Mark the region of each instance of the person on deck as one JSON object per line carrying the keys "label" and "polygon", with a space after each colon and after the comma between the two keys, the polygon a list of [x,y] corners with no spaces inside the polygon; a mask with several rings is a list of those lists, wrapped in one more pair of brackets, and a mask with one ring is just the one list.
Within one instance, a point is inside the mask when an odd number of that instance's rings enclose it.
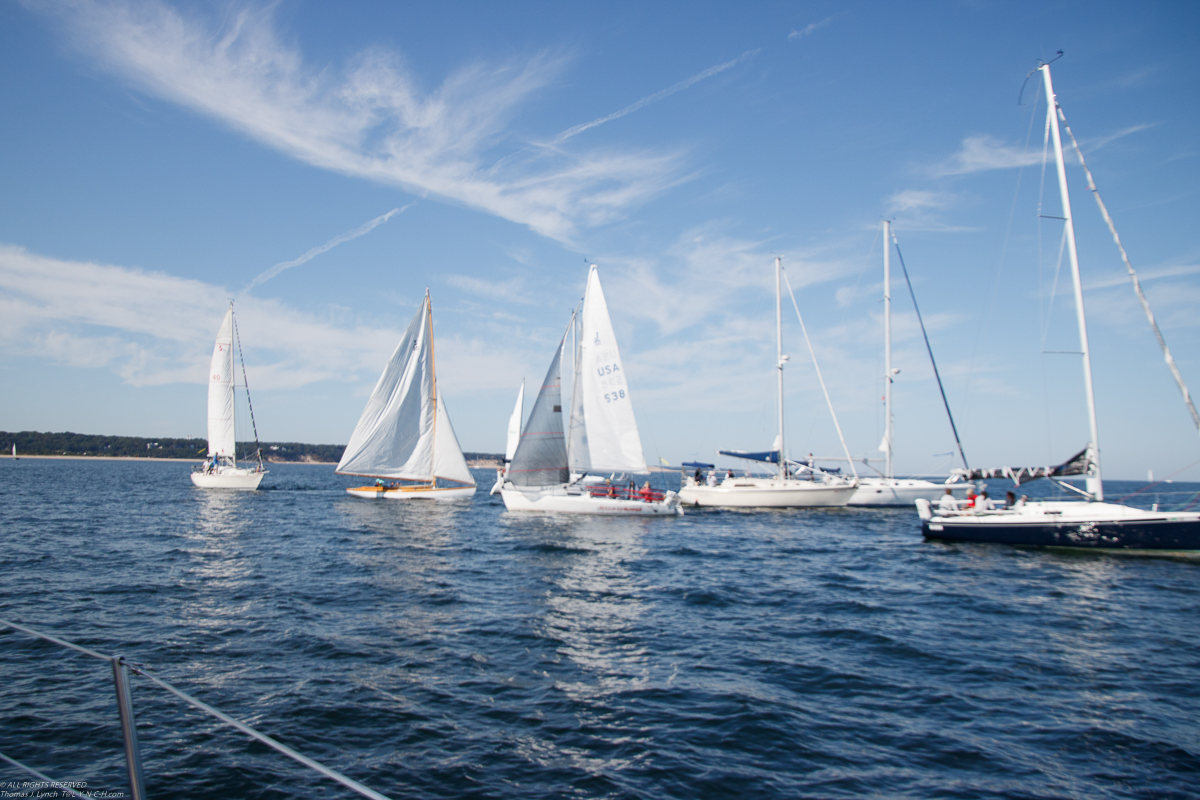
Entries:
{"label": "person on deck", "polygon": [[652,490],[649,481],[646,481],[640,490],[639,493],[643,500],[647,502],[650,502],[652,498]]}
{"label": "person on deck", "polygon": [[709,472],[707,479],[707,485],[711,487],[717,487],[718,481],[715,469]]}
{"label": "person on deck", "polygon": [[957,511],[958,507],[958,500],[953,496],[953,492],[951,488],[946,488],[944,495],[938,500],[938,509],[939,513],[944,513]]}
{"label": "person on deck", "polygon": [[974,509],[976,513],[980,513],[992,510],[993,508],[992,504],[988,496],[986,488],[981,490],[979,494],[975,497]]}

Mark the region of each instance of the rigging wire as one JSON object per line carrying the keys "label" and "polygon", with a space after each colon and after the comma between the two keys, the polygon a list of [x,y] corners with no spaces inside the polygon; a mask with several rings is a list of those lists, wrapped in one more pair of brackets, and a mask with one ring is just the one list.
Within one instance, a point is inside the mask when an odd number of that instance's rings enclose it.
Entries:
{"label": "rigging wire", "polygon": [[1100,196],[1092,175],[1084,160],[1082,152],[1061,108],[1056,104],[1057,113],[1064,126],[1087,177],[1088,187],[1098,205],[1127,269],[1135,292],[1141,303],[1150,325],[1164,354],[1164,359],[1176,381],[1195,425],[1200,431],[1200,417],[1192,401],[1188,389],[1163,337],[1147,300],[1141,288],[1137,274],[1132,266],[1106,207]]}
{"label": "rigging wire", "polygon": [[240,341],[240,335],[235,318],[233,318],[233,327],[243,374],[243,378],[252,425],[252,429],[256,447],[256,457],[261,471],[263,467],[261,448],[258,435],[249,391],[244,362],[244,355]]}
{"label": "rigging wire", "polygon": [[[854,465],[854,461],[850,454],[828,391],[820,370],[811,341],[809,337],[791,286],[785,270],[781,270],[798,318],[805,341],[808,347],[821,388],[823,392],[845,455],[855,479],[858,479],[857,471]],[[784,442],[780,442],[781,449]]]}
{"label": "rigging wire", "polygon": [[917,317],[941,396],[954,437],[957,448],[965,469],[970,470],[952,414],[923,320],[911,281],[894,230],[892,230],[892,238],[903,273]]}

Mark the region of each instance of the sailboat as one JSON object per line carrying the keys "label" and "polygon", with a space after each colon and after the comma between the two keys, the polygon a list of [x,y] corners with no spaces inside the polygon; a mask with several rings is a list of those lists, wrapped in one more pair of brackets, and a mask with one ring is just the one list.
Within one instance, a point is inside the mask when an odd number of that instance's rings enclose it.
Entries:
{"label": "sailboat", "polygon": [[13,443],[12,446],[12,458],[15,460],[19,460],[19,458],[17,454],[17,449],[15,443]]}
{"label": "sailboat", "polygon": [[436,380],[431,302],[428,289],[421,305],[383,370],[336,469],[336,473],[376,478],[375,484],[345,489],[350,495],[363,498],[413,500],[421,499],[448,500],[468,498],[475,494],[476,486],[454,431]]}
{"label": "sailboat", "polygon": [[508,511],[537,511],[609,515],[681,515],[677,493],[669,490],[664,494],[651,490],[647,482],[640,491],[634,487],[588,481],[588,473],[636,474],[648,472],[631,403],[631,395],[595,264],[590,266],[582,310],[569,326],[567,333],[579,326],[575,339],[574,377],[569,425],[565,436],[562,409],[561,362],[569,334],[563,334],[515,451],[500,492]]}
{"label": "sailboat", "polygon": [[778,433],[772,450],[758,453],[739,451],[717,451],[722,455],[774,464],[778,473],[773,477],[729,476],[719,482],[701,483],[692,476],[684,476],[679,495],[685,505],[724,507],[838,507],[846,505],[858,486],[858,479],[847,479],[818,469],[811,465],[789,461],[786,455],[784,433],[783,370],[788,358],[782,351],[781,283],[782,273],[781,259],[776,260],[777,385]]}
{"label": "sailboat", "polygon": [[[251,418],[255,439],[257,464],[252,467],[239,467],[236,458],[235,423],[235,377],[233,356],[236,326],[231,302],[217,334],[209,375],[208,402],[208,454],[205,462],[192,470],[191,479],[194,485],[200,488],[211,488],[253,490],[257,489],[266,473],[263,464],[251,406]],[[248,384],[244,385],[249,399]],[[245,383],[244,361],[243,374]]]}
{"label": "sailboat", "polygon": [[971,484],[963,482],[958,475],[953,475],[945,482],[941,483],[919,478],[895,478],[893,463],[894,419],[892,408],[892,394],[894,378],[900,371],[892,367],[890,267],[890,254],[894,237],[889,220],[883,221],[883,269],[884,330],[885,432],[879,449],[884,452],[885,469],[882,475],[861,477],[857,491],[852,495],[848,505],[855,506],[911,506],[917,499],[936,500],[945,495],[948,488],[957,501],[965,498],[968,491],[974,488]]}
{"label": "sailboat", "polygon": [[497,479],[489,494],[494,495],[499,493],[503,486],[508,467],[511,462],[520,439],[522,417],[523,419],[523,399],[525,386],[523,381],[519,390],[515,406],[509,420],[507,432],[506,447],[503,465],[497,471]]}
{"label": "sailboat", "polygon": [[[1077,456],[1057,467],[973,470],[967,476],[977,478],[1007,475],[1018,485],[1024,480],[1046,478],[1083,495],[1083,500],[1017,501],[1012,508],[955,511],[934,509],[927,500],[916,501],[924,535],[927,539],[1128,551],[1200,551],[1200,512],[1173,512],[1147,511],[1125,505],[1105,502],[1087,329],[1074,228],[1065,169],[1059,119],[1063,117],[1053,90],[1049,64],[1039,66],[1047,97],[1048,126],[1053,142],[1066,242],[1070,262],[1091,442]],[[1073,475],[1085,475],[1086,492],[1056,478]]]}

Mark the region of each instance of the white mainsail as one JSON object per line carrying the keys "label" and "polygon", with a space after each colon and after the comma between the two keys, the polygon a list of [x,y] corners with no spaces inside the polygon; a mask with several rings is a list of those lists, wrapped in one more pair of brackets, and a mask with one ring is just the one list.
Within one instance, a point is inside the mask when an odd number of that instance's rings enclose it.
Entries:
{"label": "white mainsail", "polygon": [[439,478],[474,484],[445,409],[436,393],[431,306],[428,293],[388,362],[367,403],[336,470],[340,473],[416,481],[429,481]]}
{"label": "white mainsail", "polygon": [[591,265],[583,306],[577,351],[570,431],[570,468],[576,471],[616,472],[648,472],[623,366],[596,266]]}
{"label": "white mainsail", "polygon": [[224,318],[217,335],[210,369],[208,399],[208,455],[235,459],[235,451],[233,343],[233,310],[231,305]]}

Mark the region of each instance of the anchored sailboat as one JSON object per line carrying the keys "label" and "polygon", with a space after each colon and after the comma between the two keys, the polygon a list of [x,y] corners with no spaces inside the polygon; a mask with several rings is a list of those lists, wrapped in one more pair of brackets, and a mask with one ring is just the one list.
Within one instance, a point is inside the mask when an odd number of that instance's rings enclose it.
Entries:
{"label": "anchored sailboat", "polygon": [[[266,473],[262,462],[261,449],[256,450],[257,465],[250,468],[238,467],[236,459],[235,422],[235,381],[233,355],[236,332],[232,301],[217,334],[210,370],[208,397],[208,455],[205,462],[192,470],[191,479],[196,487],[251,490],[257,489]],[[251,420],[257,449],[258,438],[251,409]],[[243,361],[243,379],[245,385],[245,370]]]}
{"label": "anchored sailboat", "polygon": [[807,465],[790,462],[786,456],[784,432],[783,369],[789,359],[782,351],[781,281],[782,277],[781,259],[776,259],[777,383],[778,434],[773,449],[767,452],[717,451],[723,455],[775,464],[777,472],[775,477],[728,476],[723,481],[704,484],[685,474],[680,492],[680,500],[687,505],[723,507],[844,507],[857,488],[858,481],[834,475]]}
{"label": "anchored sailboat", "polygon": [[422,499],[449,500],[472,497],[476,486],[456,437],[436,382],[431,301],[428,290],[421,305],[384,369],[335,471],[342,474],[376,478],[376,484],[346,489],[352,496],[376,499]]}
{"label": "anchored sailboat", "polygon": [[1018,501],[1013,508],[954,511],[940,509],[935,513],[928,500],[916,501],[924,536],[931,539],[1079,548],[1162,551],[1200,551],[1200,512],[1170,512],[1146,511],[1125,505],[1103,502],[1104,496],[1088,336],[1073,221],[1065,170],[1059,120],[1064,118],[1055,98],[1048,63],[1040,66],[1047,98],[1047,124],[1053,143],[1067,248],[1071,269],[1091,442],[1076,456],[1058,467],[984,470],[970,471],[968,478],[1006,475],[1018,485],[1024,480],[1075,475],[1086,476],[1086,493],[1058,480],[1060,486],[1083,494],[1086,501]]}
{"label": "anchored sailboat", "polygon": [[568,436],[564,435],[561,381],[561,361],[568,335],[559,344],[509,466],[500,492],[508,511],[542,511],[612,515],[680,515],[679,498],[673,490],[662,494],[650,489],[648,482],[640,489],[588,482],[587,472],[636,474],[648,472],[622,363],[596,266],[591,265],[576,338],[574,382]]}
{"label": "anchored sailboat", "polygon": [[899,370],[892,367],[891,315],[891,275],[890,254],[895,237],[889,221],[885,220],[883,234],[884,271],[883,288],[884,309],[885,397],[885,432],[880,448],[884,453],[885,471],[878,477],[861,477],[859,487],[848,503],[853,506],[910,506],[918,499],[935,500],[945,495],[947,488],[956,500],[965,498],[972,485],[964,482],[956,474],[942,484],[919,478],[895,478],[893,463],[894,421],[892,406],[893,381]]}

